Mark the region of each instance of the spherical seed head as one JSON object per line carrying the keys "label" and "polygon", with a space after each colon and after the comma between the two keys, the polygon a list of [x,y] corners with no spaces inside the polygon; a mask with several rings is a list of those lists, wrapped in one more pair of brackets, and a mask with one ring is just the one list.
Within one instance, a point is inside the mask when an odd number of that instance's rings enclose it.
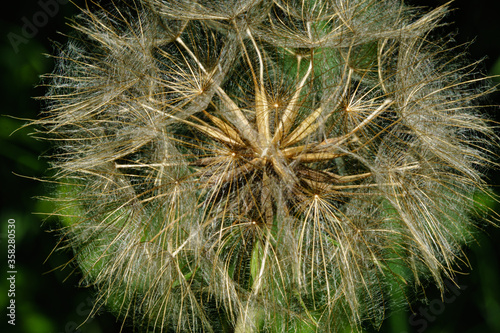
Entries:
{"label": "spherical seed head", "polygon": [[384,318],[384,301],[393,290],[430,275],[441,288],[443,276],[451,276],[460,253],[460,244],[468,239],[475,193],[487,191],[479,170],[490,165],[491,149],[496,140],[490,125],[478,116],[474,101],[484,92],[473,87],[477,80],[466,76],[472,68],[450,64],[447,52],[426,39],[447,10],[444,6],[420,16],[396,1],[319,1],[203,2],[150,0],[110,9],[87,12],[74,23],[79,34],[62,52],[56,72],[51,77],[45,117],[36,122],[57,147],[53,160],[57,171],[58,197],[63,226],[86,283],[94,285],[108,308],[144,327],[156,330],[196,331],[289,331],[298,330],[337,331],[350,324],[354,329],[367,320],[377,324]]}

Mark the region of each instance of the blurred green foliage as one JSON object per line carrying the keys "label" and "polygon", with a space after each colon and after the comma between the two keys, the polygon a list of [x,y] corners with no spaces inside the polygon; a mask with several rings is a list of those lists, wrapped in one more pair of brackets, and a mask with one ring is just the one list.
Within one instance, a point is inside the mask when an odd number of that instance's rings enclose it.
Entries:
{"label": "blurred green foliage", "polygon": [[[77,332],[119,332],[121,328],[110,314],[101,313],[80,326],[87,318],[93,305],[92,290],[77,289],[79,276],[71,265],[66,265],[71,259],[71,254],[58,251],[47,259],[58,239],[54,233],[47,232],[55,228],[55,221],[49,220],[42,223],[44,216],[32,213],[49,211],[50,207],[34,198],[51,192],[50,185],[33,179],[43,176],[48,166],[44,160],[37,158],[49,148],[30,136],[33,128],[21,128],[28,120],[37,117],[41,105],[32,97],[43,95],[43,87],[36,87],[39,82],[39,75],[51,71],[53,62],[42,53],[51,52],[50,38],[63,42],[64,36],[56,35],[56,31],[66,31],[65,18],[74,14],[76,10],[73,4],[60,5],[54,16],[38,29],[36,34],[17,46],[17,53],[8,37],[14,35],[23,36],[23,18],[31,19],[41,8],[39,2],[24,0],[9,4],[10,8],[3,11],[0,26],[2,32],[0,48],[0,82],[1,86],[0,149],[2,183],[0,187],[1,203],[0,217],[1,255],[6,255],[7,219],[16,219],[16,328],[9,326],[5,314],[0,322],[0,332],[42,333]],[[469,333],[500,332],[500,270],[498,264],[500,249],[500,229],[485,225],[483,233],[478,233],[476,242],[472,242],[465,251],[469,259],[460,268],[470,274],[456,276],[456,282],[462,289],[454,288],[451,283],[445,299],[441,299],[439,292],[431,286],[423,291],[428,297],[428,303],[416,300],[411,309],[398,307],[382,326],[379,332],[402,333],[425,332],[429,333],[464,332]],[[484,71],[491,75],[500,75],[500,41],[497,37],[500,30],[500,21],[495,11],[481,9],[486,0],[473,1],[457,0],[451,5],[459,9],[451,13],[448,21],[454,21],[455,25],[443,28],[445,32],[459,31],[456,37],[458,44],[477,39],[469,49],[472,59],[478,59],[488,56],[484,63]],[[2,266],[2,278],[0,282],[0,308],[5,309],[9,300],[7,296],[8,285],[5,276],[7,269]],[[413,0],[407,2],[416,5],[436,6],[445,2],[441,0]],[[498,171],[490,174],[491,182],[498,186],[500,179]],[[491,97],[491,104],[500,104],[500,98],[498,92]],[[490,208],[500,211],[500,206],[493,201],[489,201]],[[495,114],[496,121],[500,120],[500,115]]]}

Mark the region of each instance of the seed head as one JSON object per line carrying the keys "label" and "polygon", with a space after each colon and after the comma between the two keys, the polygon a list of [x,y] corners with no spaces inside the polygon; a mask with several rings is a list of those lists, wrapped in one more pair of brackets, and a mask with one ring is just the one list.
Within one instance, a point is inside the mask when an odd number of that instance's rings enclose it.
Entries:
{"label": "seed head", "polygon": [[35,122],[47,139],[54,140],[53,163],[57,185],[57,215],[61,216],[63,235],[82,272],[84,284],[95,286],[102,304],[146,331],[269,332],[335,332],[349,326],[355,329],[370,321],[377,326],[383,319],[389,294],[430,277],[443,290],[443,278],[452,276],[462,259],[460,246],[471,238],[476,195],[489,191],[480,171],[490,166],[496,138],[489,123],[480,116],[476,100],[487,92],[471,63],[463,65],[462,54],[430,36],[447,11],[445,5],[423,15],[398,1],[355,0],[277,1],[191,1],[135,0],[105,8],[93,3],[73,23],[75,33],[66,46],[60,48],[56,70],[50,76],[44,117]]}

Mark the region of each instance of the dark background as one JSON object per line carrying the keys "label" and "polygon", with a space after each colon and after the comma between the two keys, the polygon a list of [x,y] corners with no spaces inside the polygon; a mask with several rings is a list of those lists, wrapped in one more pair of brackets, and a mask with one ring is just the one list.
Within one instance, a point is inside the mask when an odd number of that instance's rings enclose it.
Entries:
{"label": "dark background", "polygon": [[[32,129],[14,131],[38,114],[39,104],[33,97],[44,95],[43,88],[37,86],[40,75],[51,71],[53,62],[42,53],[52,53],[51,39],[61,41],[66,39],[56,31],[67,31],[66,19],[77,11],[72,3],[59,4],[50,14],[54,14],[47,21],[31,32],[32,36],[24,40],[15,47],[10,39],[23,36],[22,29],[25,22],[40,19],[39,12],[44,10],[38,1],[9,1],[2,11],[0,22],[0,148],[1,169],[0,252],[1,259],[0,284],[0,332],[42,333],[99,332],[119,332],[121,327],[111,315],[101,312],[78,328],[85,320],[92,307],[93,297],[92,291],[78,288],[78,275],[72,275],[72,268],[57,269],[71,258],[69,253],[58,252],[45,261],[58,239],[49,231],[54,225],[49,221],[42,226],[43,216],[32,213],[47,211],[46,204],[34,198],[47,192],[43,184],[28,177],[41,177],[48,166],[38,156],[47,149],[47,145],[28,136]],[[477,236],[478,244],[471,244],[466,251],[472,268],[462,267],[467,274],[458,276],[456,282],[463,288],[459,290],[452,288],[442,300],[436,290],[430,286],[426,291],[430,301],[427,305],[419,302],[412,307],[419,315],[411,317],[411,312],[403,309],[395,313],[385,322],[380,331],[393,333],[434,332],[466,332],[471,333],[500,332],[500,271],[498,265],[500,250],[500,232],[498,228],[486,227],[484,233]],[[451,5],[455,10],[448,15],[446,21],[454,24],[442,28],[444,33],[455,33],[456,43],[474,42],[468,49],[472,60],[483,59],[481,67],[485,74],[500,74],[500,13],[496,8],[496,0],[457,0]],[[5,311],[8,300],[5,262],[8,219],[16,219],[16,279],[16,327],[8,326]],[[447,2],[443,0],[408,0],[407,3],[434,7]],[[500,184],[498,172],[490,174],[492,183]],[[500,104],[499,94],[495,93],[491,97],[492,104]]]}

